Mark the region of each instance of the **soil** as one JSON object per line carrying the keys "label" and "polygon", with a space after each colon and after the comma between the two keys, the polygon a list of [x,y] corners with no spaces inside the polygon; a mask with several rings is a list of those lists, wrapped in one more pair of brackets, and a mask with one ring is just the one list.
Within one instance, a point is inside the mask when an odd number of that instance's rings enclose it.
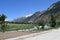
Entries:
{"label": "soil", "polygon": [[0,33],[0,40],[9,39],[7,38],[12,38],[25,35],[31,34],[33,32],[21,32],[17,31],[15,32],[3,32],[5,33],[1,32]]}

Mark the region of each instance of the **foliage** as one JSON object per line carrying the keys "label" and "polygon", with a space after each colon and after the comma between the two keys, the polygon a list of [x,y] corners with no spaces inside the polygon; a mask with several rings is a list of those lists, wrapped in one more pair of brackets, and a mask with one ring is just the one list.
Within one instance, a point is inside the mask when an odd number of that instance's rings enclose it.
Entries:
{"label": "foliage", "polygon": [[[41,20],[36,23],[40,26],[42,26],[42,30],[44,28],[45,22],[42,20]],[[38,29],[39,29],[39,28],[38,27]]]}
{"label": "foliage", "polygon": [[5,23],[6,15],[2,14],[1,16],[0,14],[0,19],[1,29],[4,33],[5,29]]}
{"label": "foliage", "polygon": [[56,25],[56,19],[54,15],[52,13],[51,15],[50,22],[50,26],[53,27],[57,26]]}

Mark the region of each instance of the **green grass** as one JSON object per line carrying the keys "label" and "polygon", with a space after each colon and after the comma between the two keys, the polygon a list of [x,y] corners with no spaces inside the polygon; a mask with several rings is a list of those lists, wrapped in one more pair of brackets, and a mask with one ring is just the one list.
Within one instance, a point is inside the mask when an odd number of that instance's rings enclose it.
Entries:
{"label": "green grass", "polygon": [[2,32],[1,28],[0,31],[1,32]]}
{"label": "green grass", "polygon": [[7,26],[6,30],[20,30],[25,29],[29,29],[34,27],[34,25],[30,24],[7,24]]}
{"label": "green grass", "polygon": [[[35,27],[33,24],[7,24],[6,31],[11,31],[18,30],[29,29]],[[50,28],[46,29],[35,30],[33,31],[39,32],[40,31],[44,31],[54,29],[58,29],[60,26],[60,25],[58,25],[54,28]],[[0,28],[0,33],[2,31]]]}

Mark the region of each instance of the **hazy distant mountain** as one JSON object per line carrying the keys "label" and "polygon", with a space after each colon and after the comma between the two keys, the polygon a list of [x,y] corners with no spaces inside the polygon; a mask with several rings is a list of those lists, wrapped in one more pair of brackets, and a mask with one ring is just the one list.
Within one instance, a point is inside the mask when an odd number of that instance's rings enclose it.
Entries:
{"label": "hazy distant mountain", "polygon": [[28,17],[22,17],[18,18],[13,20],[15,22],[22,22]]}
{"label": "hazy distant mountain", "polygon": [[13,20],[13,22],[25,22],[25,20],[29,17],[33,15],[31,14],[27,15],[23,17],[20,17],[16,19]]}
{"label": "hazy distant mountain", "polygon": [[50,14],[54,14],[57,18],[58,19],[60,19],[60,1],[59,1],[55,3],[54,3],[48,8],[46,8],[48,9],[41,12],[39,11],[34,13],[33,15],[26,18],[26,17],[19,18],[15,21],[18,22],[20,22],[18,21],[23,22],[32,22],[32,23],[36,22],[40,20],[48,21],[50,17]]}

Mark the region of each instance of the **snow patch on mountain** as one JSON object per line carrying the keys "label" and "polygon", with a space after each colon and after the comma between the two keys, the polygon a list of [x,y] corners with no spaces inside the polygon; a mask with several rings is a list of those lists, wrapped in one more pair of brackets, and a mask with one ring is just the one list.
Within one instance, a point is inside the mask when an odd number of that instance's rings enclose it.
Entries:
{"label": "snow patch on mountain", "polygon": [[26,17],[29,17],[33,15],[34,14],[30,14],[26,15]]}

